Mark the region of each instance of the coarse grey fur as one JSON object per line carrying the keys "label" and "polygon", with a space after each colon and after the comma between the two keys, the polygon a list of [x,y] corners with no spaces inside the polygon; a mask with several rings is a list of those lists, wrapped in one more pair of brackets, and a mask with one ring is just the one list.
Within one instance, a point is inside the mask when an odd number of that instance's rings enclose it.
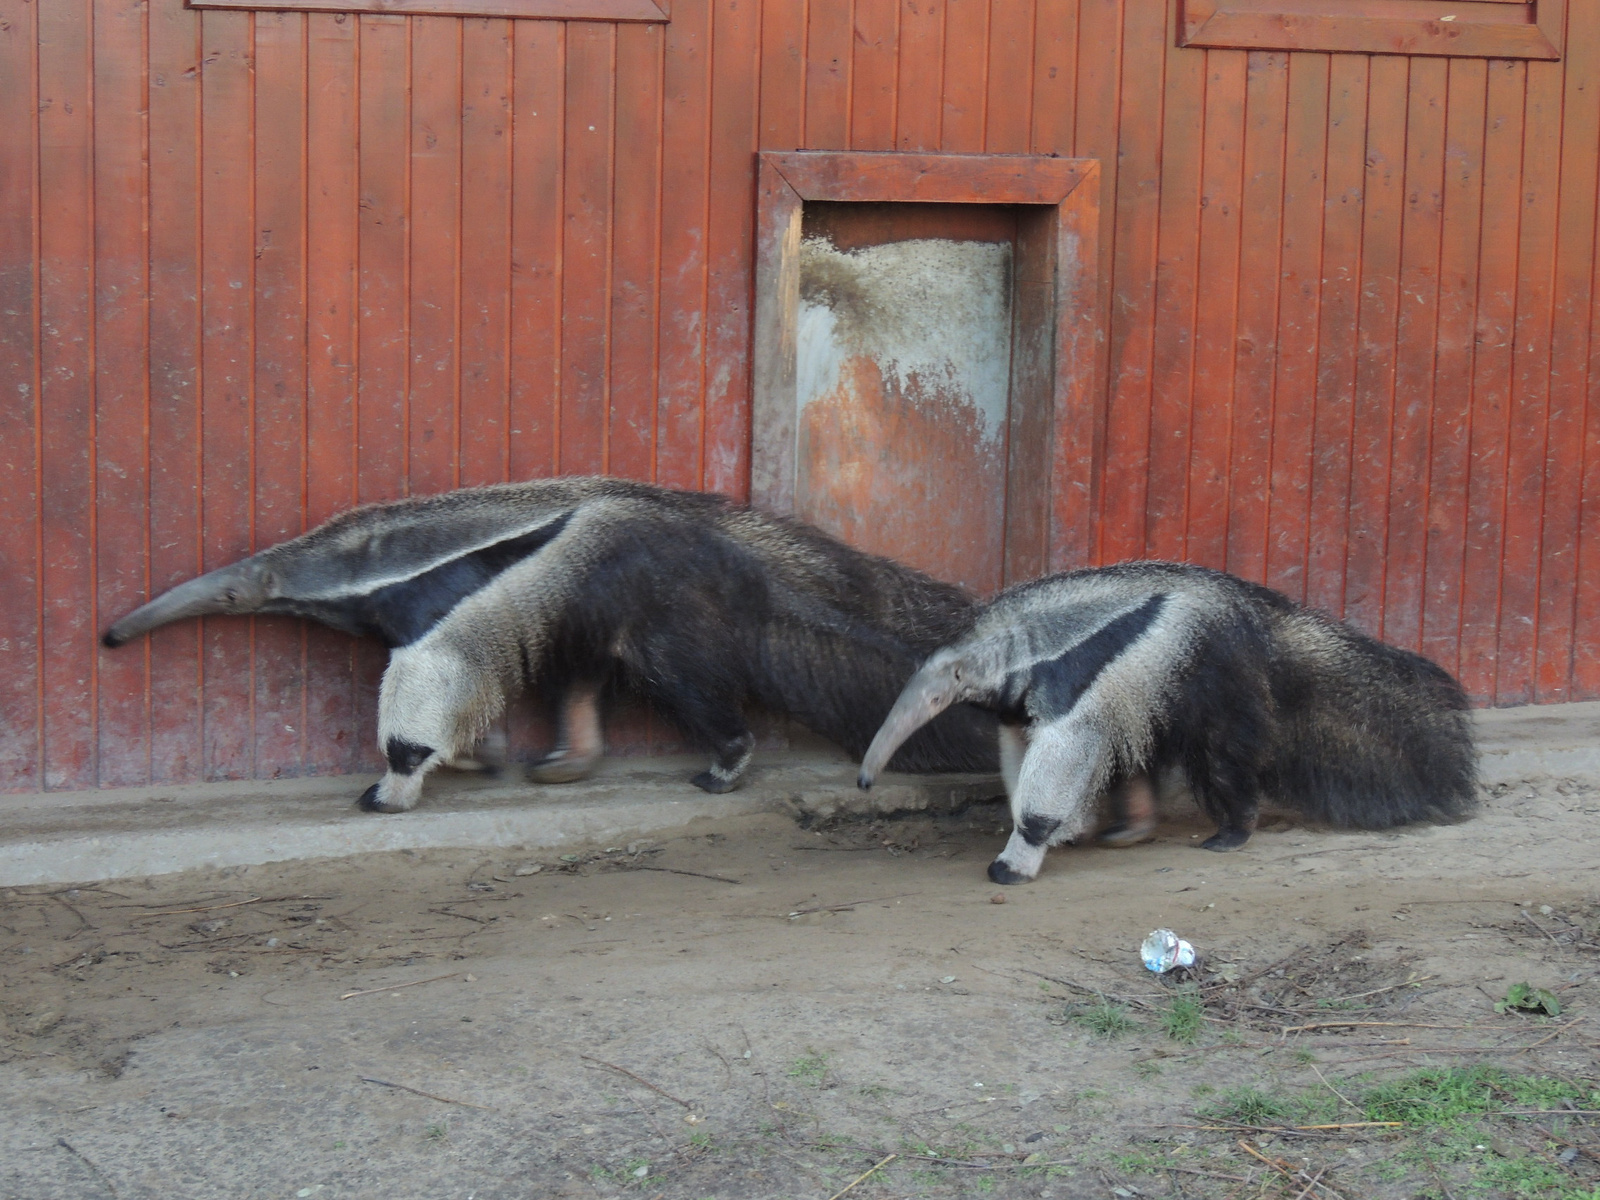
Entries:
{"label": "coarse grey fur", "polygon": [[866,788],[903,739],[952,703],[965,702],[994,711],[1002,721],[1001,758],[1016,828],[989,871],[994,881],[1014,884],[1036,876],[1048,846],[1081,838],[1095,819],[1095,800],[1109,792],[1140,813],[1111,834],[1111,841],[1137,840],[1153,806],[1154,781],[1181,781],[1220,826],[1206,848],[1233,850],[1249,839],[1261,800],[1269,799],[1331,824],[1371,829],[1420,820],[1461,818],[1476,800],[1476,760],[1464,692],[1450,674],[1420,655],[1394,648],[1258,584],[1198,566],[1146,560],[1052,576],[1005,591],[981,612],[970,635],[932,655],[902,693],[864,758],[859,782]]}
{"label": "coarse grey fur", "polygon": [[[396,812],[416,805],[425,775],[438,765],[471,766],[473,747],[518,691],[540,685],[561,697],[557,748],[533,773],[542,783],[578,779],[592,771],[601,753],[598,699],[613,680],[643,696],[716,756],[694,782],[712,792],[732,789],[748,764],[755,743],[742,717],[746,704],[786,714],[859,754],[907,679],[930,650],[967,632],[976,608],[965,592],[895,563],[856,551],[802,523],[770,516],[718,496],[595,477],[575,477],[470,489],[354,509],[299,537],[173,589],[111,626],[103,640],[113,647],[171,620],[217,613],[278,613],[312,618],[350,632],[377,636],[393,649],[380,689],[378,739],[391,769],[363,798],[364,807]],[[993,722],[968,709],[907,751],[897,764],[909,770],[992,770]]]}

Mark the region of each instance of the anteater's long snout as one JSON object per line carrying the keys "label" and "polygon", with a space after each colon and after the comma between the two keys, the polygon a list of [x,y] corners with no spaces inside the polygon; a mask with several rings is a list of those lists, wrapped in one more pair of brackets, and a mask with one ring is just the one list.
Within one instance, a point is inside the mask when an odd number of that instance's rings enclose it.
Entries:
{"label": "anteater's long snout", "polygon": [[858,787],[868,789],[901,745],[921,728],[953,704],[957,698],[955,682],[949,670],[924,667],[906,685],[872,741],[863,759],[858,779]]}
{"label": "anteater's long snout", "polygon": [[101,640],[106,647],[116,648],[160,626],[180,620],[207,615],[251,613],[259,610],[266,598],[251,560],[247,559],[178,585],[120,619],[105,631]]}

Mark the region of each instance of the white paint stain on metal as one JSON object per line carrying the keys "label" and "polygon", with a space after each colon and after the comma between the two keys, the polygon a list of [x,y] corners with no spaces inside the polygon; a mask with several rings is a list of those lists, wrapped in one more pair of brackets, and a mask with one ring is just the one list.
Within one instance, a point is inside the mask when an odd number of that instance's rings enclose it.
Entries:
{"label": "white paint stain on metal", "polygon": [[971,407],[985,441],[999,442],[1007,415],[1011,346],[1012,246],[1008,243],[919,238],[841,252],[826,238],[807,238],[801,244],[797,360],[797,398],[800,411],[838,389],[844,363],[859,356],[874,361],[886,385],[911,402]]}

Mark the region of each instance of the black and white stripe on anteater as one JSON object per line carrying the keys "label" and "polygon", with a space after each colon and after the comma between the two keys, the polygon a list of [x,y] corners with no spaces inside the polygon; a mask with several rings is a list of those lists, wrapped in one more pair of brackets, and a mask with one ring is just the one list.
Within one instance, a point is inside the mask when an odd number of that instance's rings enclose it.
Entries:
{"label": "black and white stripe on anteater", "polygon": [[[625,481],[586,477],[499,485],[364,507],[342,514],[306,534],[174,588],[111,626],[103,640],[112,647],[173,620],[211,614],[290,614],[380,638],[393,649],[380,692],[378,736],[390,770],[361,800],[371,810],[400,811],[416,805],[425,775],[438,764],[471,765],[472,748],[512,695],[533,684],[561,694],[558,747],[532,774],[543,783],[582,778],[601,754],[598,696],[612,678],[644,697],[695,741],[714,749],[714,762],[693,781],[711,792],[735,787],[755,745],[743,714],[747,704],[791,716],[855,754],[861,753],[905,682],[928,653],[968,631],[977,608],[965,593],[904,566],[856,551],[808,526],[760,513],[713,494],[677,492]],[[908,747],[896,764],[906,770],[993,770],[995,759],[993,719],[968,708]]]}
{"label": "black and white stripe on anteater", "polygon": [[1204,846],[1229,851],[1249,839],[1261,799],[1269,799],[1333,825],[1370,828],[1467,815],[1476,799],[1476,760],[1464,692],[1448,673],[1420,655],[1388,646],[1265,587],[1202,567],[1162,562],[1132,562],[1041,579],[1003,592],[981,612],[970,635],[935,653],[908,684],[865,756],[859,782],[866,788],[905,739],[952,703],[965,702],[996,712],[1002,722],[1001,759],[1016,825],[1006,847],[988,870],[995,882],[1016,883],[1036,876],[1048,846],[1079,838],[1089,831],[1098,798],[1110,792],[1138,810],[1109,840],[1137,840],[1153,821],[1152,780],[1178,774],[1220,829]]}

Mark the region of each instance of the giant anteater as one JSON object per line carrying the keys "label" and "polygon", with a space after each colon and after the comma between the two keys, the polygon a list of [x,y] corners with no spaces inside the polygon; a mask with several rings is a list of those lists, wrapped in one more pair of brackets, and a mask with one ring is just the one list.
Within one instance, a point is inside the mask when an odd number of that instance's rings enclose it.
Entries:
{"label": "giant anteater", "polygon": [[[976,606],[962,590],[885,559],[862,553],[802,523],[768,515],[721,497],[598,477],[572,477],[469,489],[357,508],[297,537],[172,589],[112,625],[102,640],[112,648],[170,621],[210,614],[291,614],[382,639],[393,650],[380,690],[378,736],[390,771],[361,798],[366,809],[401,812],[416,805],[426,773],[440,764],[469,765],[473,745],[525,685],[551,687],[561,695],[558,744],[532,774],[545,783],[581,778],[601,753],[598,698],[607,680],[620,679],[715,756],[694,783],[716,793],[735,787],[755,746],[743,712],[748,703],[793,718],[859,755],[900,689],[929,652],[970,630]],[[906,770],[993,770],[995,759],[993,720],[967,709],[906,748],[896,764]]]}
{"label": "giant anteater", "polygon": [[865,756],[859,782],[866,788],[906,737],[953,704],[964,701],[995,712],[1002,722],[1001,755],[1015,829],[988,873],[998,883],[1016,883],[1036,877],[1048,846],[1081,837],[1094,819],[1095,799],[1109,792],[1133,808],[1126,823],[1110,831],[1110,841],[1136,841],[1153,823],[1152,779],[1177,773],[1220,828],[1204,845],[1212,850],[1233,850],[1249,839],[1261,799],[1271,799],[1329,824],[1369,828],[1466,815],[1476,800],[1476,763],[1465,694],[1452,676],[1426,658],[1381,642],[1266,587],[1198,566],[1144,560],[1053,576],[1005,590],[979,614],[971,633],[933,654],[903,691]]}

